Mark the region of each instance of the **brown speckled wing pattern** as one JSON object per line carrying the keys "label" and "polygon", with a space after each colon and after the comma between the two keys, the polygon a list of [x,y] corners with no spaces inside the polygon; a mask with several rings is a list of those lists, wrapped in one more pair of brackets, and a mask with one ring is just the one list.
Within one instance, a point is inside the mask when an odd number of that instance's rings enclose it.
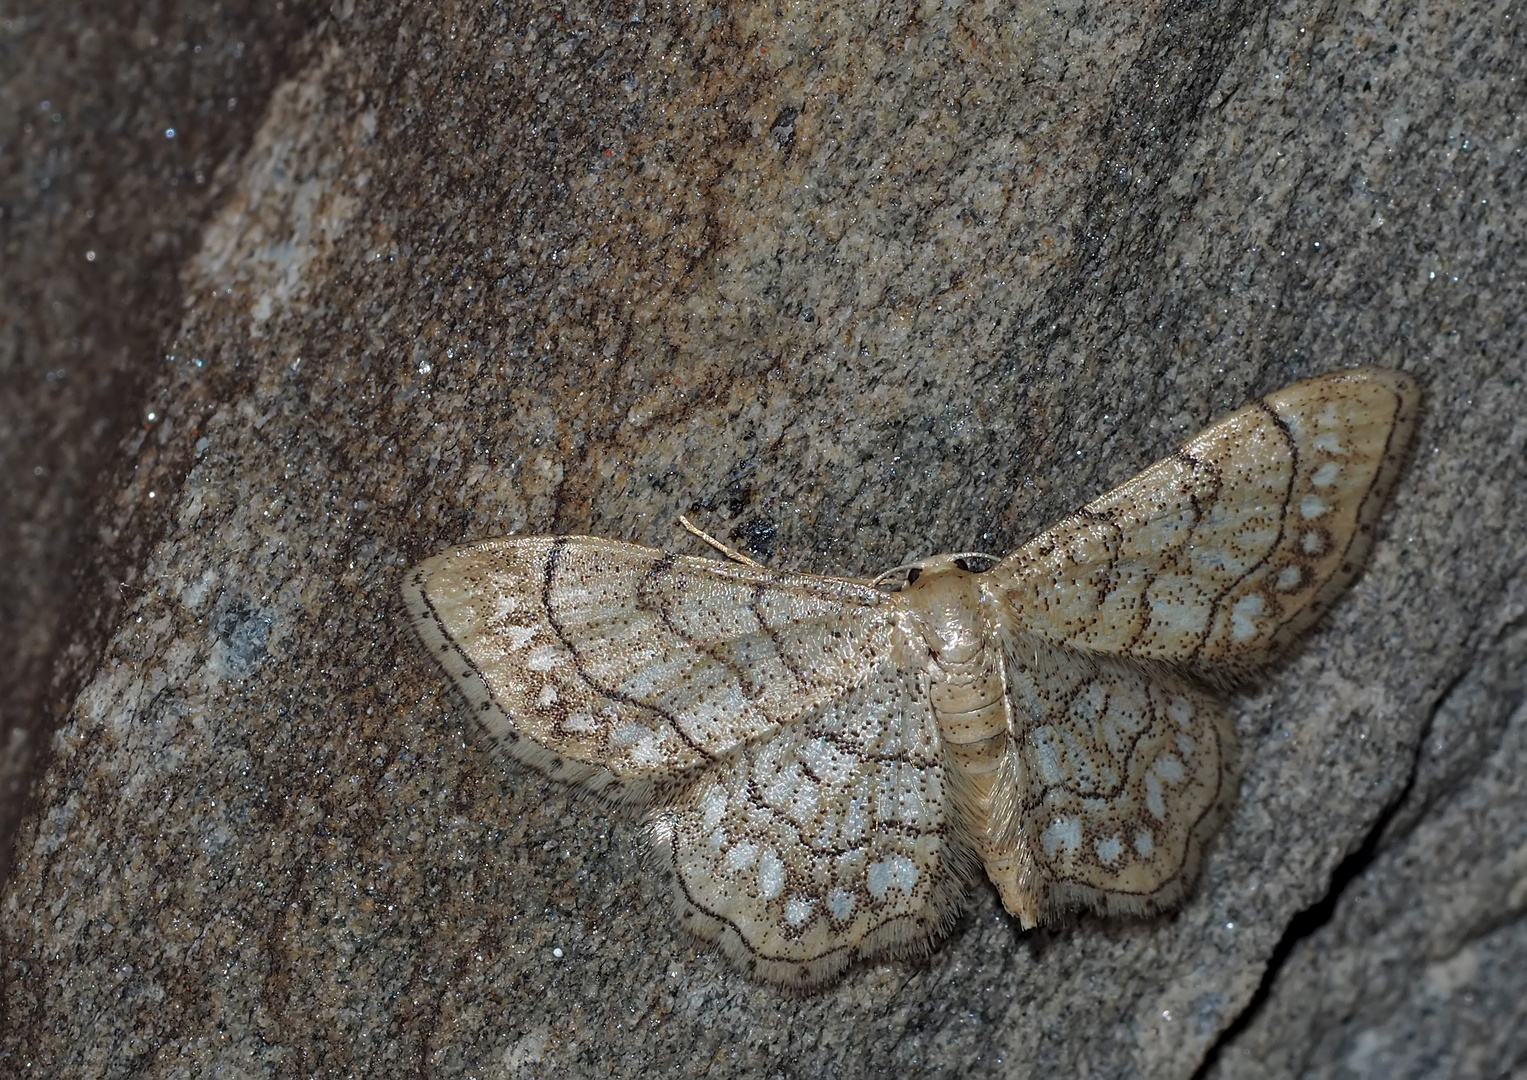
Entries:
{"label": "brown speckled wing pattern", "polygon": [[1360,567],[1414,426],[1420,391],[1406,375],[1360,368],[1292,385],[1222,419],[1174,453],[981,572],[961,556],[936,556],[910,567],[899,586],[781,572],[586,537],[509,537],[450,550],[408,571],[402,591],[417,628],[504,751],[537,769],[618,802],[643,805],[683,923],[757,975],[790,986],[821,985],[858,958],[925,948],[949,927],[979,866],[1024,927],[1071,907],[1141,913],[1179,902],[1232,789],[1233,734],[1211,690],[1254,672],[1327,608]]}

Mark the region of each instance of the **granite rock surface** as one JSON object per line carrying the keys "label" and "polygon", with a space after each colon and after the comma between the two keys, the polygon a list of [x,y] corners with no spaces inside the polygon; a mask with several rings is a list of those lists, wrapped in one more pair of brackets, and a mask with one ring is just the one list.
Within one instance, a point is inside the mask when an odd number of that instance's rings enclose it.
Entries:
{"label": "granite rock surface", "polygon": [[[1527,1067],[1527,444],[1527,33],[1514,6],[1424,3],[657,7],[336,3],[216,9],[221,23],[164,6],[158,41],[223,51],[240,33],[265,61],[242,72],[248,122],[207,113],[203,196],[133,161],[96,211],[115,216],[121,248],[170,229],[153,284],[131,261],[93,288],[74,262],[84,226],[4,223],[26,266],[6,281],[76,281],[62,308],[6,297],[11,370],[44,371],[62,340],[110,389],[17,397],[0,452],[16,463],[49,431],[69,498],[14,488],[29,525],[6,618],[30,650],[6,715],[27,797],[0,903],[0,1069],[20,1075],[879,1076],[1503,1076]],[[690,551],[678,513],[781,568],[863,575],[936,550],[1007,550],[1251,397],[1303,376],[1362,362],[1405,368],[1428,386],[1422,430],[1367,570],[1320,628],[1264,680],[1229,699],[1244,754],[1239,797],[1182,911],[1152,920],[1077,919],[1023,935],[984,885],[948,939],[927,957],[860,966],[826,992],[802,996],[750,981],[674,925],[662,886],[645,871],[641,823],[495,757],[407,624],[396,587],[405,567],[447,545],[510,532],[584,532]],[[69,176],[25,116],[7,134],[6,190],[34,218]],[[69,51],[105,13],[65,3],[29,22],[31,52]],[[196,93],[172,79],[138,90],[144,112],[195,114]],[[119,132],[104,112],[59,144],[109,157]],[[126,45],[79,62],[120,98]],[[6,83],[32,109],[50,70],[38,63]],[[71,421],[108,405],[127,418],[82,434]]]}
{"label": "granite rock surface", "polygon": [[279,0],[208,3],[29,2],[0,8],[0,478],[0,565],[6,569],[0,602],[0,780],[0,883],[33,766],[93,666],[119,613],[123,582],[134,577],[162,527],[148,506],[133,527],[101,530],[103,504],[142,460],[125,442],[145,423],[165,341],[179,320],[181,263],[199,246],[203,220],[223,196],[212,180],[217,164],[247,141],[312,17]]}

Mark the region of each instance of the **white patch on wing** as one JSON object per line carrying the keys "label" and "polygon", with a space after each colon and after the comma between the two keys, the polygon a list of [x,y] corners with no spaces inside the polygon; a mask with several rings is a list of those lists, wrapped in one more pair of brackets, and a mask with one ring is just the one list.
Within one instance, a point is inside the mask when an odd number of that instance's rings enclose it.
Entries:
{"label": "white patch on wing", "polygon": [[1076,818],[1061,817],[1053,820],[1041,835],[1041,843],[1047,855],[1052,857],[1062,850],[1069,854],[1075,852],[1081,845],[1081,824]]}
{"label": "white patch on wing", "polygon": [[502,636],[507,650],[512,652],[523,649],[536,635],[537,627],[510,625],[496,628],[494,632]]}
{"label": "white patch on wing", "polygon": [[1122,852],[1122,844],[1120,839],[1116,834],[1097,840],[1094,845],[1098,859],[1103,863],[1110,866],[1117,862]]}
{"label": "white patch on wing", "polygon": [[1231,627],[1233,637],[1240,642],[1249,639],[1258,634],[1258,628],[1253,619],[1263,613],[1265,604],[1263,597],[1259,594],[1253,593],[1241,597],[1233,606],[1231,612]]}
{"label": "white patch on wing", "polygon": [[529,652],[525,660],[525,667],[531,671],[539,673],[543,673],[558,665],[566,663],[566,657],[557,646],[548,644],[537,647]]}
{"label": "white patch on wing", "polygon": [[760,897],[765,900],[771,900],[778,896],[784,888],[785,878],[785,867],[777,852],[771,847],[763,850],[758,857],[758,884]]}
{"label": "white patch on wing", "polygon": [[1281,569],[1276,576],[1275,585],[1278,590],[1284,592],[1293,591],[1299,587],[1303,579],[1303,571],[1298,565],[1290,565]]}

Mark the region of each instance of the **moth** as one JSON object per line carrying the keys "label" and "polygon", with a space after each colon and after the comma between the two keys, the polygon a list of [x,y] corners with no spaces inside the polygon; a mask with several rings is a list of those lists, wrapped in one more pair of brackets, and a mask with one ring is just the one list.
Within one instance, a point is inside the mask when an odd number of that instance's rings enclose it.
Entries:
{"label": "moth", "polygon": [[823,984],[857,959],[927,948],[947,930],[982,869],[1023,929],[1078,907],[1109,914],[1151,913],[1177,904],[1193,880],[1234,785],[1235,737],[1214,692],[1258,670],[1326,610],[1361,566],[1413,429],[1421,396],[1415,381],[1398,371],[1358,368],[1294,383],[1223,418],[1170,455],[1004,557],[939,554],[870,581],[784,572],[583,536],[510,536],[445,551],[408,571],[402,591],[416,628],[503,750],[534,768],[615,802],[648,807],[648,828],[683,924],[759,977],[799,988]]}

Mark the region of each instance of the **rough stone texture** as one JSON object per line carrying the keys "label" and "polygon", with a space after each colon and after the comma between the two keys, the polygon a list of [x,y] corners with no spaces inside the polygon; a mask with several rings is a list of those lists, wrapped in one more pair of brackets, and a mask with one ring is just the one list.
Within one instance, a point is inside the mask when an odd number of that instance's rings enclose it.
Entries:
{"label": "rough stone texture", "polygon": [[[101,539],[81,598],[109,638],[54,622],[31,649],[80,660],[0,898],[4,969],[0,1066],[22,1075],[677,1075],[1500,1076],[1527,1069],[1527,579],[1527,171],[1523,158],[1527,12],[1487,3],[982,7],[526,7],[338,1],[315,18],[247,140],[229,128],[213,205],[178,203],[200,228],[161,316],[125,310],[140,294],[107,290],[110,344],[165,326],[153,367],[129,369],[121,480],[103,484],[75,463],[70,490],[97,494]],[[861,967],[828,992],[802,997],[750,982],[674,927],[661,887],[643,872],[640,824],[487,755],[460,701],[413,639],[396,594],[401,569],[448,543],[515,531],[581,531],[679,548],[678,512],[786,568],[865,574],[930,550],[1006,550],[1254,393],[1352,362],[1403,366],[1430,387],[1421,438],[1365,577],[1279,671],[1232,702],[1245,751],[1242,791],[1197,889],[1177,916],[1017,932],[988,888],[931,958]],[[52,327],[17,321],[18,350],[74,332],[84,301]],[[167,211],[143,183],[118,195],[121,220]],[[41,205],[29,172],[44,151],[27,143],[8,184]],[[61,405],[35,390],[14,410],[39,426]],[[14,616],[57,617],[46,587]],[[10,428],[3,453],[21,461],[28,430]],[[28,240],[39,275],[64,258]]]}
{"label": "rough stone texture", "polygon": [[223,194],[211,180],[216,165],[251,135],[290,48],[313,17],[280,0],[27,2],[0,5],[0,565],[6,569],[0,601],[0,799],[0,879],[3,883],[30,765],[93,667],[120,608],[120,584],[134,578],[161,526],[154,513],[107,538],[92,526],[92,508],[142,461],[140,456],[113,453],[144,420],[162,346],[180,316],[179,266],[199,245],[203,219]]}

